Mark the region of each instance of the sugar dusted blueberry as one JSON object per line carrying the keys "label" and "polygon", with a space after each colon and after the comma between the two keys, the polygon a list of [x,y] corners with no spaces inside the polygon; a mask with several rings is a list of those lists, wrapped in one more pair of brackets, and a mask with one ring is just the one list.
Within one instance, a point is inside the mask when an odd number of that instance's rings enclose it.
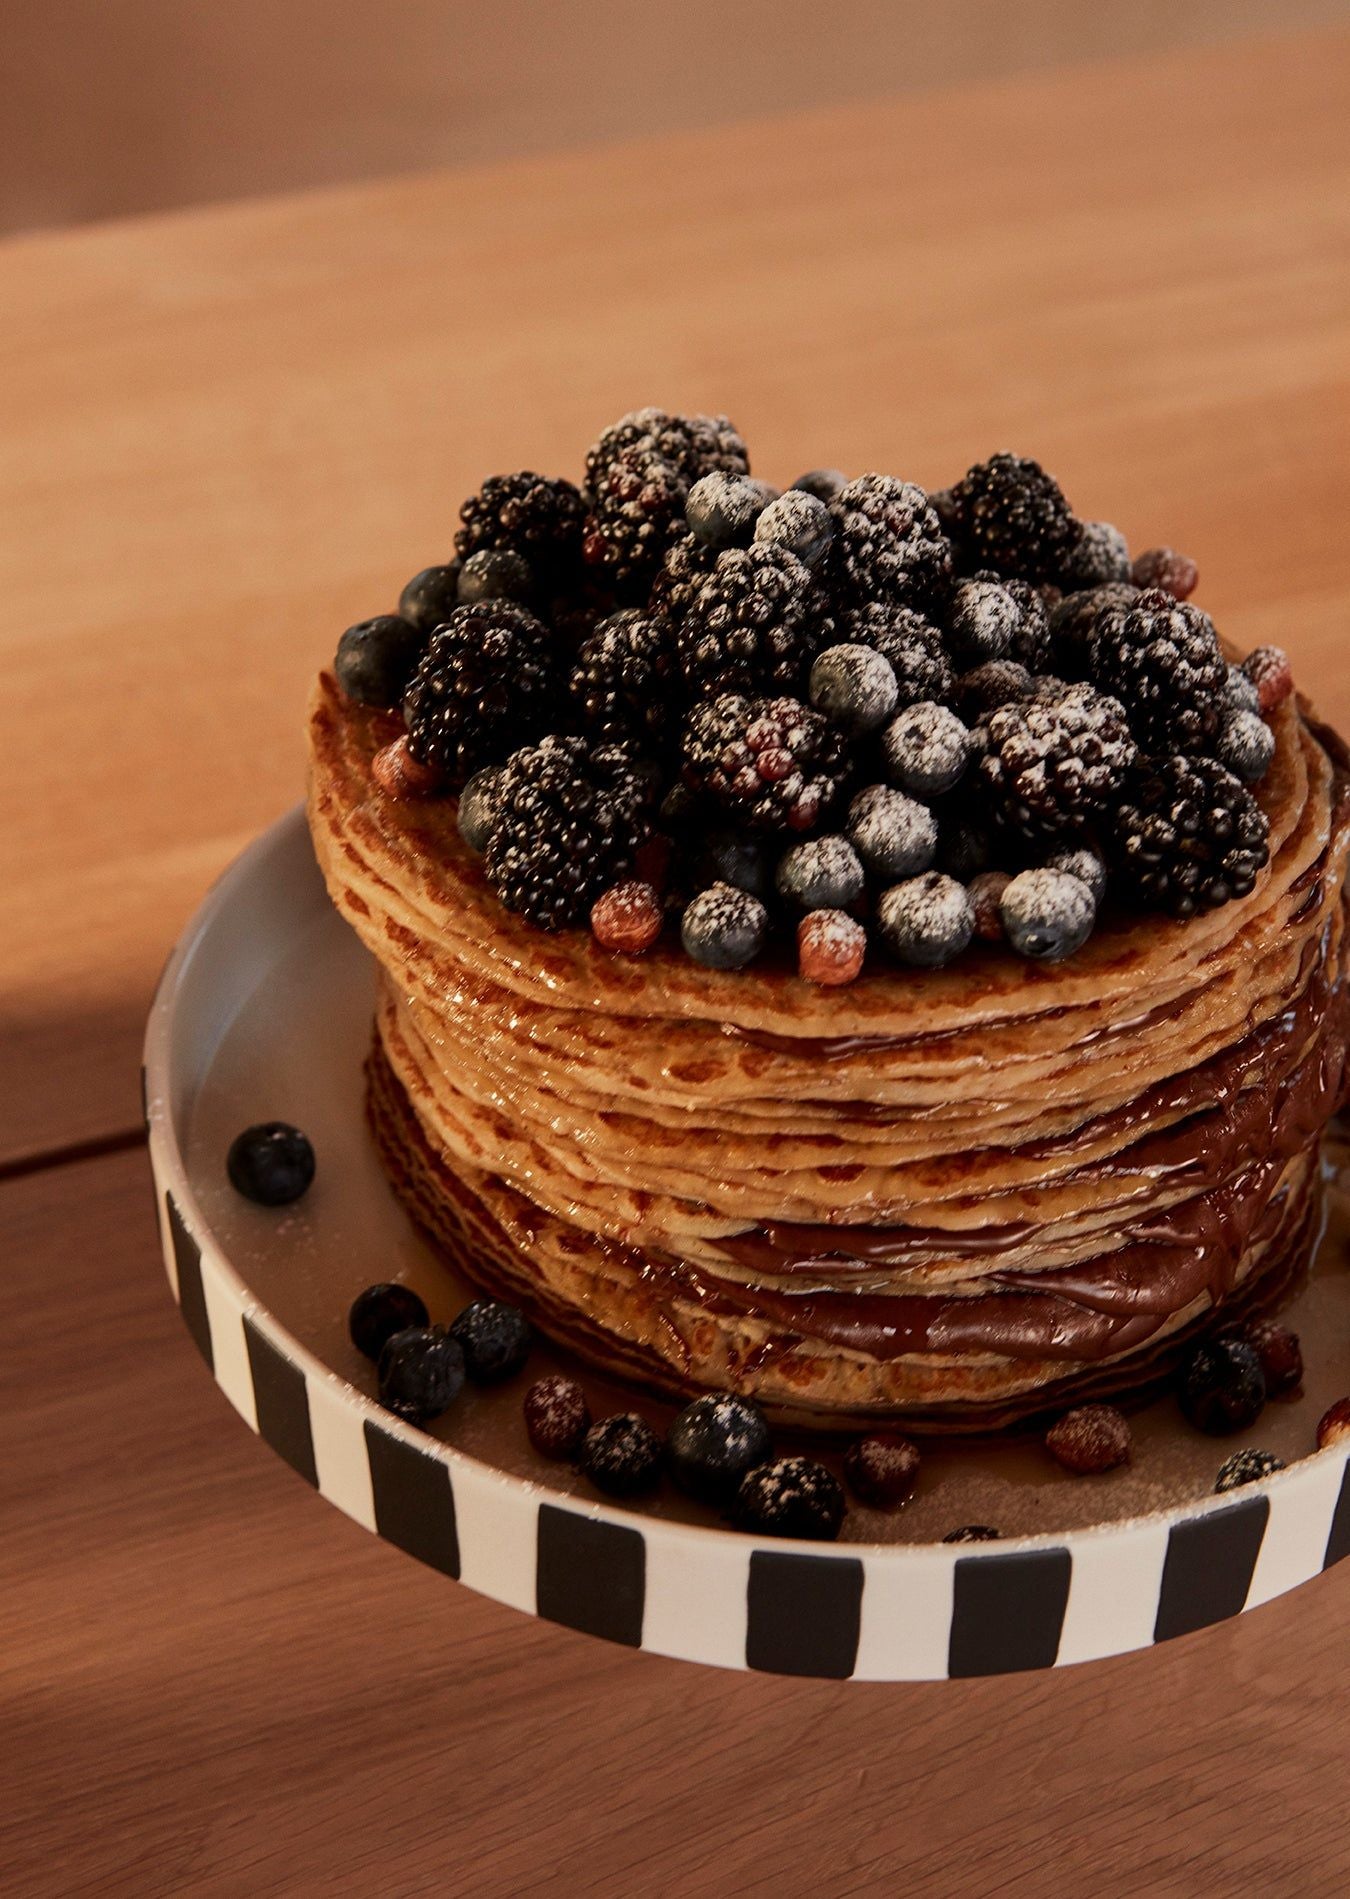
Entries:
{"label": "sugar dusted blueberry", "polygon": [[900,962],[920,968],[937,968],[951,962],[968,947],[975,929],[974,908],[964,886],[941,873],[929,872],[893,886],[881,896],[878,906],[878,921],[885,945]]}
{"label": "sugar dusted blueberry", "polygon": [[799,923],[797,931],[799,973],[804,979],[822,987],[841,987],[853,982],[861,972],[866,957],[867,931],[861,922],[839,909],[817,909],[804,916]]}
{"label": "sugar dusted blueberry", "polygon": [[688,492],[685,511],[689,529],[704,543],[718,549],[728,548],[748,541],[765,501],[760,485],[744,477],[714,471],[697,480]]}
{"label": "sugar dusted blueberry", "polygon": [[522,1312],[506,1302],[481,1298],[464,1307],[448,1329],[462,1350],[466,1373],[476,1384],[500,1383],[512,1376],[524,1365],[532,1343],[531,1330]]}
{"label": "sugar dusted blueberry", "polygon": [[1255,784],[1264,777],[1273,759],[1276,746],[1274,733],[1257,712],[1238,710],[1228,714],[1220,730],[1217,745],[1218,759],[1244,784]]}
{"label": "sugar dusted blueberry", "polygon": [[333,667],[339,686],[348,698],[365,705],[385,708],[399,705],[426,646],[424,633],[398,615],[378,615],[349,627],[340,638]]}
{"label": "sugar dusted blueberry", "polygon": [[804,910],[846,909],[861,896],[864,886],[863,864],[847,837],[834,835],[805,841],[791,847],[780,860],[776,875],[778,893]]}
{"label": "sugar dusted blueberry", "polygon": [[1045,868],[1075,877],[1088,887],[1095,903],[1099,906],[1105,894],[1108,877],[1107,867],[1101,856],[1088,846],[1059,850],[1047,858]]}
{"label": "sugar dusted blueberry", "polygon": [[541,1455],[557,1460],[569,1460],[576,1457],[591,1420],[586,1398],[579,1384],[564,1375],[555,1373],[536,1380],[527,1390],[522,1404],[529,1441]]}
{"label": "sugar dusted blueberry", "polygon": [[500,767],[485,767],[472,775],[459,798],[456,819],[458,829],[468,847],[479,854],[485,850],[494,826],[496,811],[495,795],[500,779]]}
{"label": "sugar dusted blueberry", "polygon": [[668,1428],[666,1446],[666,1466],[677,1487],[703,1501],[720,1504],[730,1502],[746,1473],[770,1457],[771,1443],[768,1427],[757,1405],[733,1394],[706,1394],[686,1406]]}
{"label": "sugar dusted blueberry", "polygon": [[628,1497],[651,1491],[658,1483],[662,1458],[662,1441],[647,1422],[634,1412],[609,1416],[591,1425],[581,1442],[580,1467],[593,1485],[605,1494],[617,1497]]}
{"label": "sugar dusted blueberry", "polygon": [[1089,938],[1096,918],[1096,904],[1089,886],[1080,878],[1060,870],[1036,869],[1018,873],[1004,890],[1001,902],[1002,923],[1009,941],[1018,953],[1036,961],[1058,962],[1075,953]]}
{"label": "sugar dusted blueberry", "polygon": [[847,1509],[842,1486],[824,1466],[803,1457],[790,1457],[749,1470],[736,1493],[735,1519],[739,1527],[749,1532],[781,1537],[828,1541],[836,1539]]}
{"label": "sugar dusted blueberry", "polygon": [[1207,1435],[1224,1436],[1249,1428],[1260,1415],[1267,1398],[1266,1381],[1257,1349],[1245,1340],[1229,1335],[1205,1341],[1196,1346],[1183,1364],[1178,1390],[1179,1403],[1186,1420]]}
{"label": "sugar dusted blueberry", "polygon": [[1285,1461],[1269,1451],[1253,1447],[1238,1451],[1223,1464],[1218,1474],[1214,1488],[1216,1494],[1223,1494],[1261,1480],[1286,1468]]}
{"label": "sugar dusted blueberry", "polygon": [[815,660],[810,673],[810,702],[837,726],[854,737],[876,729],[886,721],[898,702],[898,686],[893,668],[880,652],[862,644],[844,644],[830,647]]}
{"label": "sugar dusted blueberry", "polygon": [[894,1433],[876,1432],[854,1439],[844,1456],[844,1475],[848,1486],[860,1500],[876,1508],[894,1509],[912,1495],[920,1470],[920,1454],[912,1440]]}
{"label": "sugar dusted blueberry", "polygon": [[427,635],[445,621],[458,603],[458,582],[461,564],[457,560],[446,564],[429,567],[414,575],[404,587],[398,603],[398,615]]}
{"label": "sugar dusted blueberry", "polygon": [[1123,533],[1110,522],[1091,521],[1080,523],[1077,537],[1067,559],[1061,578],[1067,588],[1078,589],[1129,581],[1131,577],[1131,561],[1127,542]]}
{"label": "sugar dusted blueberry", "polygon": [[823,500],[801,490],[791,490],[769,503],[760,514],[755,524],[754,538],[757,542],[778,544],[784,547],[810,568],[816,567],[828,551],[833,533],[833,519]]}
{"label": "sugar dusted blueberry", "polygon": [[1260,698],[1255,683],[1240,666],[1230,663],[1227,670],[1226,703],[1230,711],[1260,712]]}
{"label": "sugar dusted blueberry", "polygon": [[1006,588],[995,581],[971,579],[961,582],[953,589],[948,625],[951,646],[959,661],[969,668],[1005,657],[1012,647],[1022,616],[1018,602]]}
{"label": "sugar dusted blueberry", "polygon": [[893,787],[876,784],[857,793],[848,809],[848,833],[866,868],[879,878],[911,877],[930,868],[937,848],[937,821],[928,807]]}
{"label": "sugar dusted blueberry", "polygon": [[813,469],[798,477],[793,483],[789,492],[798,491],[806,493],[826,503],[832,502],[847,484],[848,478],[842,471],[835,469]]}
{"label": "sugar dusted blueberry", "polygon": [[430,1319],[424,1300],[411,1288],[398,1283],[382,1282],[367,1287],[355,1300],[350,1308],[348,1324],[349,1336],[358,1350],[369,1359],[376,1362],[389,1338],[401,1331],[426,1327]]}
{"label": "sugar dusted blueberry", "polygon": [[923,799],[950,791],[963,777],[972,752],[972,735],[964,724],[951,709],[931,702],[921,702],[900,711],[882,733],[882,752],[887,772],[895,784]]}
{"label": "sugar dusted blueberry", "polygon": [[519,553],[508,549],[482,549],[468,557],[464,562],[458,578],[458,604],[467,606],[495,600],[508,600],[526,604],[532,603],[537,591],[536,582],[528,563]]}
{"label": "sugar dusted blueberry", "polygon": [[465,1372],[463,1352],[458,1342],[441,1326],[407,1328],[391,1336],[382,1348],[378,1364],[378,1386],[380,1403],[400,1417],[417,1424],[426,1423],[446,1411],[462,1389]]}
{"label": "sugar dusted blueberry", "polygon": [[744,967],[760,953],[767,937],[768,915],[764,905],[749,893],[725,883],[717,883],[695,897],[685,910],[681,922],[681,939],[686,953],[695,961],[715,970],[732,970]]}
{"label": "sugar dusted blueberry", "polygon": [[229,1147],[226,1164],[228,1176],[236,1191],[256,1204],[273,1207],[289,1204],[300,1198],[312,1183],[316,1169],[315,1151],[307,1137],[293,1125],[277,1121],[252,1125],[237,1136]]}

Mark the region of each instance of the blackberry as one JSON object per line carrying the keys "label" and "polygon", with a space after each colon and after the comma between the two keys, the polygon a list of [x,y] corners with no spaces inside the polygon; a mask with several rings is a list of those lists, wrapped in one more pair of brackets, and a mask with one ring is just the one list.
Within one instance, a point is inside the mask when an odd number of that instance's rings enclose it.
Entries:
{"label": "blackberry", "polygon": [[749,458],[745,443],[727,417],[699,415],[684,418],[650,406],[627,414],[605,431],[586,455],[586,483],[594,495],[610,468],[623,454],[636,449],[664,460],[684,478],[686,487],[708,473],[749,474]]}
{"label": "blackberry", "polygon": [[1127,581],[1131,579],[1131,561],[1127,542],[1120,530],[1108,522],[1082,522],[1059,578],[1069,590]]}
{"label": "blackberry", "polygon": [[791,690],[803,685],[816,654],[833,643],[834,625],[827,596],[797,556],[773,545],[723,551],[678,625],[677,644],[685,681],[693,695],[736,690]]}
{"label": "blackberry", "polygon": [[1020,620],[1014,632],[1007,658],[1023,665],[1032,673],[1041,673],[1050,669],[1051,645],[1049,611],[1042,593],[1029,582],[1013,579],[1006,579],[1000,583],[1020,608]]}
{"label": "blackberry", "polygon": [[843,736],[818,713],[790,697],[754,698],[729,692],[698,704],[690,716],[684,737],[684,779],[689,788],[710,798],[751,829],[770,832],[811,830],[836,797],[845,776],[847,764]]}
{"label": "blackberry", "polygon": [[1033,460],[1002,452],[971,468],[951,491],[951,507],[961,541],[976,565],[993,569],[997,574],[1036,582],[1057,579],[1076,541],[1078,527],[1058,483]]}
{"label": "blackberry", "polygon": [[1188,1422],[1208,1435],[1225,1436],[1250,1428],[1259,1416],[1269,1395],[1257,1349],[1242,1339],[1222,1336],[1197,1344],[1182,1366],[1177,1393],[1181,1409]]}
{"label": "blackberry", "polygon": [[482,551],[508,551],[519,555],[541,580],[574,571],[580,555],[586,508],[580,492],[571,481],[524,472],[488,477],[478,492],[463,503],[460,512],[461,526],[455,538],[456,552],[463,561]]}
{"label": "blackberry", "polygon": [[1221,1467],[1214,1486],[1215,1494],[1224,1494],[1275,1474],[1287,1468],[1285,1461],[1272,1452],[1257,1448],[1246,1448],[1235,1453]]}
{"label": "blackberry", "polygon": [[649,1424],[637,1414],[627,1413],[604,1418],[590,1426],[582,1439],[579,1466],[595,1487],[607,1495],[629,1497],[654,1489],[659,1480],[662,1457],[662,1442]]}
{"label": "blackberry", "polygon": [[628,608],[600,622],[582,645],[570,681],[571,696],[587,731],[609,741],[633,739],[659,750],[671,724],[673,687],[678,678],[671,628],[663,617]]}
{"label": "blackberry", "polygon": [[1111,584],[1067,595],[1048,612],[1048,661],[1065,679],[1081,681],[1090,677],[1094,642],[1100,625],[1106,637],[1106,629],[1114,627],[1140,596],[1137,588],[1124,582]]}
{"label": "blackberry", "polygon": [[534,737],[544,727],[554,686],[549,634],[541,622],[521,606],[505,601],[457,608],[433,635],[403,701],[411,756],[419,763],[437,768],[453,790],[461,787],[479,768],[500,762],[512,749]]}
{"label": "blackberry", "polygon": [[951,547],[925,492],[917,486],[889,476],[868,473],[847,484],[829,504],[836,524],[830,564],[843,596],[854,603],[877,600],[896,605],[921,607],[945,597],[952,575]]}
{"label": "blackberry", "polygon": [[1003,825],[1031,842],[1076,832],[1101,817],[1117,793],[1137,751],[1121,704],[1086,685],[1056,686],[1025,703],[1005,705],[992,713],[977,735],[985,748],[977,769]]}
{"label": "blackberry", "polygon": [[752,1468],[741,1481],[735,1497],[735,1521],[740,1528],[753,1533],[794,1538],[829,1541],[836,1539],[846,1513],[846,1501],[840,1482],[822,1465],[802,1457],[791,1457]]}
{"label": "blackberry", "polygon": [[1218,735],[1226,710],[1228,687],[1227,667],[1211,620],[1199,610],[1157,589],[1142,593],[1126,613],[1098,617],[1092,636],[1090,662],[1092,682],[1124,703],[1137,737],[1147,750],[1155,753],[1208,751]]}
{"label": "blackberry", "polygon": [[1111,844],[1115,867],[1126,890],[1141,904],[1184,918],[1249,894],[1268,855],[1268,822],[1259,805],[1238,779],[1215,760],[1175,755],[1159,763],[1145,765],[1132,774],[1111,820]]}
{"label": "blackberry", "polygon": [[688,484],[675,466],[647,448],[637,447],[624,451],[603,471],[594,488],[595,505],[586,522],[582,551],[586,562],[619,598],[635,602],[647,597],[670,545],[685,531],[684,511]]}
{"label": "blackberry", "polygon": [[590,750],[584,739],[551,735],[535,746],[516,751],[504,765],[494,790],[495,818],[483,861],[486,877],[504,905],[545,930],[583,925],[596,899],[629,872],[637,849],[650,830],[650,789],[635,771],[631,754],[616,745]]}
{"label": "blackberry", "polygon": [[844,642],[873,648],[887,658],[895,675],[898,691],[897,703],[900,707],[925,701],[943,702],[951,695],[953,671],[938,629],[922,615],[908,608],[867,603],[841,614],[837,637]]}
{"label": "blackberry", "polygon": [[763,1463],[771,1454],[770,1432],[762,1414],[753,1402],[728,1393],[703,1394],[683,1409],[668,1428],[666,1447],[667,1468],[680,1490],[711,1504],[729,1503],[747,1472]]}
{"label": "blackberry", "polygon": [[654,580],[651,596],[651,609],[659,609],[678,623],[688,611],[703,584],[715,571],[720,551],[691,533],[686,533],[674,540],[667,549],[661,569]]}
{"label": "blackberry", "polygon": [[1100,905],[1105,894],[1108,878],[1106,862],[1095,850],[1087,847],[1078,847],[1058,851],[1047,858],[1045,868],[1067,874],[1077,879],[1087,886],[1095,904]]}

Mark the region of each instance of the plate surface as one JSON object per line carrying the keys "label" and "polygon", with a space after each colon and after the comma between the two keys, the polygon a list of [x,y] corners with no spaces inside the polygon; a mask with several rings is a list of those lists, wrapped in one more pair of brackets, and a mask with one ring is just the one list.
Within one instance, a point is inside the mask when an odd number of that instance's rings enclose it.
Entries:
{"label": "plate surface", "polygon": [[[1287,1591],[1350,1552],[1350,1477],[1343,1448],[1308,1455],[1320,1412],[1350,1388],[1350,1277],[1340,1194],[1313,1274],[1292,1315],[1311,1361],[1303,1397],[1270,1406],[1251,1434],[1218,1444],[1187,1429],[1168,1400],[1138,1414],[1132,1465],[1103,1479],[1069,1479],[1033,1440],[926,1447],[918,1495],[894,1516],[853,1507],[837,1545],[759,1540],[727,1530],[665,1487],[655,1501],[632,1510],[597,1503],[574,1473],[535,1456],[524,1434],[516,1385],[465,1395],[429,1433],[401,1422],[375,1404],[372,1370],[346,1339],[346,1309],[363,1285],[396,1277],[416,1286],[441,1321],[472,1296],[420,1239],[389,1191],[364,1128],[361,1071],[369,1036],[374,974],[366,953],[329,905],[298,809],[258,840],[214,888],[168,962],[145,1043],[147,1120],[169,1278],[189,1328],[215,1378],[246,1422],[332,1503],[385,1538],[494,1599],[596,1635],[702,1663],[841,1678],[914,1680],[1059,1665],[1139,1648],[1227,1617]],[[315,1186],[296,1207],[271,1212],[241,1200],[224,1179],[224,1151],[240,1127],[269,1118],[293,1121],[313,1138],[320,1163]],[[1291,1460],[1288,1471],[1223,1499],[1211,1495],[1217,1465],[1242,1444],[1258,1443]],[[582,1372],[594,1414],[637,1407],[659,1423],[671,1413]],[[1001,1529],[998,1543],[942,1545],[946,1530],[975,1521]],[[528,1375],[568,1361],[540,1346]]]}

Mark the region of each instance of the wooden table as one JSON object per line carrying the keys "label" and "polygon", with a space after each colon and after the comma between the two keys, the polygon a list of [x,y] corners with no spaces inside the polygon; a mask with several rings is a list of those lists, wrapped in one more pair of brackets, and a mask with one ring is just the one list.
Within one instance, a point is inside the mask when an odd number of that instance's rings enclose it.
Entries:
{"label": "wooden table", "polygon": [[594,1643],[478,1600],[364,1535],[311,1495],[229,1416],[178,1327],[157,1263],[135,1097],[139,1027],[164,952],[208,880],[299,791],[302,697],[342,624],[389,604],[406,575],[447,551],[457,499],[496,467],[568,468],[602,423],[640,401],[730,410],[750,436],[761,471],[787,479],[807,462],[892,468],[936,485],[1000,445],[1039,453],[1087,508],[1122,523],[1136,547],[1171,539],[1200,561],[1204,601],[1238,642],[1281,641],[1330,713],[1349,719],[1350,491],[1350,36],[1330,34],[567,157],[13,242],[2,252],[4,824],[0,827],[4,1361],[5,1794],[0,1886],[6,1893],[641,1893],[1204,1894],[1337,1892],[1350,1883],[1350,1832],[1343,1819],[1347,1573],[1168,1650],[1055,1674],[906,1688],[813,1684],[702,1671]]}

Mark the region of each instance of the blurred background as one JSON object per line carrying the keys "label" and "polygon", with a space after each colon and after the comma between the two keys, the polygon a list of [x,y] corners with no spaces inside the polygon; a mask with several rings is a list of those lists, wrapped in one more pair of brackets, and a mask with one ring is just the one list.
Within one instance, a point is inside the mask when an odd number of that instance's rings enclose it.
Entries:
{"label": "blurred background", "polygon": [[1181,62],[1197,46],[1350,18],[1350,0],[1063,0],[937,0],[922,9],[884,0],[746,0],[684,0],[678,8],[588,0],[214,0],[7,0],[0,78],[0,232],[48,228],[193,204],[610,141],[1127,54],[1173,49]]}

